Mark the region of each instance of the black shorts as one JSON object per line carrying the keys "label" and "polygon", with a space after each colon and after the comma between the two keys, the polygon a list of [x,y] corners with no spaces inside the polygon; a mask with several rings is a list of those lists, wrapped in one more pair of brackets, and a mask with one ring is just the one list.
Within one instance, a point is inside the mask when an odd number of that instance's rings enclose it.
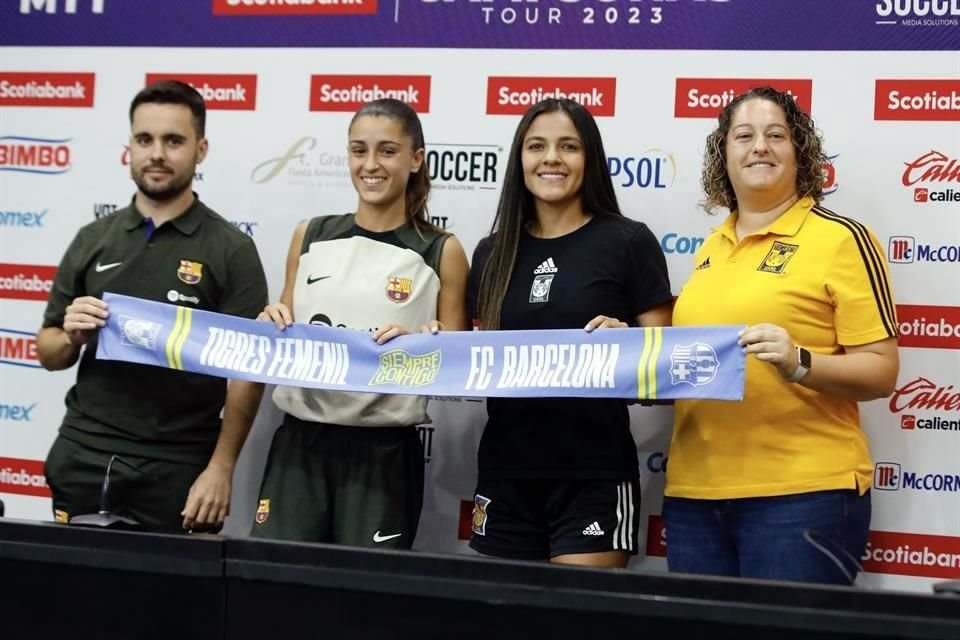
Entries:
{"label": "black shorts", "polygon": [[507,558],[541,560],[567,554],[575,554],[620,551],[633,555],[637,553],[639,526],[640,487],[637,478],[629,481],[599,480],[481,479],[478,483],[474,501],[471,547],[482,554]]}
{"label": "black shorts", "polygon": [[415,538],[423,501],[424,473],[423,448],[415,427],[365,427],[332,425],[303,421],[288,415],[274,436],[259,494],[258,504],[251,533],[251,537],[310,542],[338,543],[359,546],[410,549]]}

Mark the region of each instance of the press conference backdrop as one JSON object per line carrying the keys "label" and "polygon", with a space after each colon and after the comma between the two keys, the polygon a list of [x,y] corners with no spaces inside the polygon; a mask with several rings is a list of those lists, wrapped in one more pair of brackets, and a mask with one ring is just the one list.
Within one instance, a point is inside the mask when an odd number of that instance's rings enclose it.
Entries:
{"label": "press conference backdrop", "polygon": [[[692,271],[692,254],[719,220],[698,209],[702,146],[720,107],[747,87],[766,83],[791,92],[823,129],[831,161],[824,166],[825,206],[870,225],[889,254],[902,336],[900,377],[893,397],[861,405],[876,464],[872,529],[861,585],[925,591],[934,580],[960,577],[960,34],[958,0],[806,0],[529,0],[204,0],[174,2],[101,0],[9,0],[0,5],[0,456],[0,493],[10,517],[51,519],[41,463],[56,433],[75,370],[50,374],[38,367],[34,339],[57,263],[77,229],[126,205],[135,188],[129,178],[127,107],[133,94],[153,78],[178,77],[193,83],[207,99],[210,154],[196,177],[195,188],[206,202],[255,240],[267,270],[273,300],[279,296],[288,241],[295,225],[311,216],[352,211],[356,200],[347,169],[346,128],[352,112],[366,100],[387,95],[407,100],[423,115],[432,185],[431,220],[458,235],[469,253],[489,231],[518,115],[542,97],[564,94],[584,103],[598,118],[623,211],[653,228],[666,254],[675,294]],[[420,427],[428,485],[417,549],[467,553],[476,450],[485,417],[482,401],[434,400],[431,423]],[[659,517],[672,419],[668,408],[633,408],[631,413],[643,484],[642,550],[631,569],[664,571],[665,534]],[[246,536],[256,508],[256,494],[269,442],[279,416],[267,397],[240,461],[227,533]]]}

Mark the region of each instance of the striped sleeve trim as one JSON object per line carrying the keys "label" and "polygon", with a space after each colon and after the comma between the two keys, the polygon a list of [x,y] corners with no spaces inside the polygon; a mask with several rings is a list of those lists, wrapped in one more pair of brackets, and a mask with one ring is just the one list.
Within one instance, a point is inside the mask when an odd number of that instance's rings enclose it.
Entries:
{"label": "striped sleeve trim", "polygon": [[877,305],[880,318],[889,337],[898,337],[898,331],[894,304],[883,257],[872,240],[866,226],[852,219],[841,216],[816,204],[811,211],[822,218],[840,224],[850,231],[857,245],[865,266]]}

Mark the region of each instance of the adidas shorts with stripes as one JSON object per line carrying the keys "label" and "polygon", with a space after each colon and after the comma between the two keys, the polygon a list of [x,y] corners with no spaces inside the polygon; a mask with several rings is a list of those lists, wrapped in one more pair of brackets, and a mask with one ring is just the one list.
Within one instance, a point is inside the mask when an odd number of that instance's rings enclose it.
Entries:
{"label": "adidas shorts with stripes", "polygon": [[540,560],[566,554],[591,553],[619,550],[634,556],[637,552],[639,528],[640,488],[638,479],[627,481],[603,480],[480,479],[475,496],[470,547],[482,554],[506,558]]}

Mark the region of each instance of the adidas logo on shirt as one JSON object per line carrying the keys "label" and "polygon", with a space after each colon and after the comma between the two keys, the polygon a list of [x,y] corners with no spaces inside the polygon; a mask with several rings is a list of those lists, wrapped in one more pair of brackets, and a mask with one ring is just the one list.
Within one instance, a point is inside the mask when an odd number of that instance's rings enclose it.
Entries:
{"label": "adidas logo on shirt", "polygon": [[595,521],[589,525],[583,530],[582,534],[589,536],[599,536],[604,535],[605,532],[601,529],[597,521]]}
{"label": "adidas logo on shirt", "polygon": [[710,263],[710,257],[708,256],[703,262],[695,267],[695,270],[702,270],[710,268],[711,264]]}
{"label": "adidas logo on shirt", "polygon": [[554,274],[558,272],[558,268],[555,266],[552,256],[539,265],[534,271],[534,275],[549,274]]}

